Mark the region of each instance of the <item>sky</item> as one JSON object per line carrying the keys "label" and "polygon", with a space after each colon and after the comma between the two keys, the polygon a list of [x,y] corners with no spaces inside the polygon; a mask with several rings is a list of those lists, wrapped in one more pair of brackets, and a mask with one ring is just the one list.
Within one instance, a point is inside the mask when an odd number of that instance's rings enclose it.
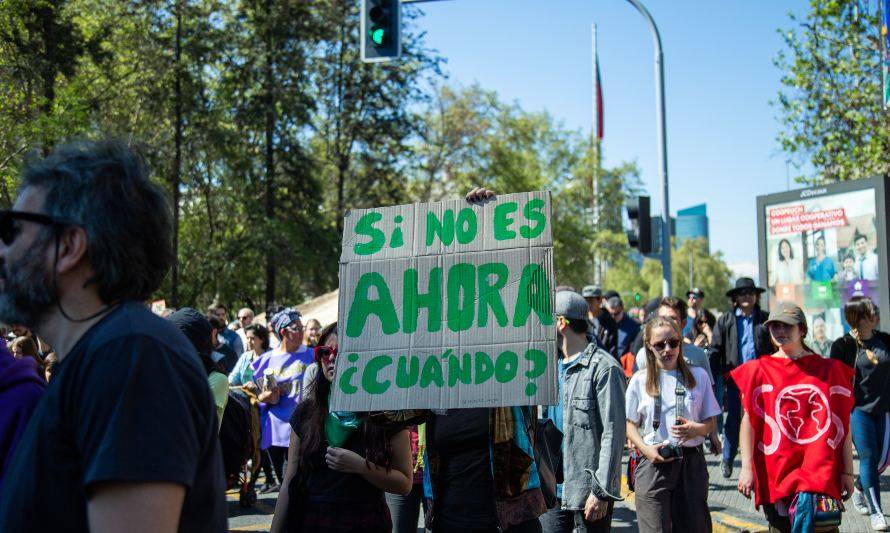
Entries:
{"label": "sky", "polygon": [[[777,141],[779,109],[770,103],[778,98],[782,73],[772,62],[784,45],[778,30],[792,27],[787,13],[805,14],[805,0],[724,0],[717,2],[678,0],[643,0],[659,27],[664,50],[670,212],[703,202],[707,203],[712,251],[719,250],[737,275],[757,275],[756,220],[756,196],[788,190],[786,158]],[[656,128],[653,41],[644,19],[628,2],[620,0],[450,0],[420,4],[425,14],[416,23],[426,34],[427,44],[447,60],[445,67],[450,83],[466,86],[477,82],[485,89],[497,91],[504,101],[517,101],[527,111],[547,111],[567,128],[589,132],[592,123],[591,26],[596,23],[605,115],[602,164],[610,167],[626,161],[637,161],[652,201],[652,215],[661,213],[662,197]]]}

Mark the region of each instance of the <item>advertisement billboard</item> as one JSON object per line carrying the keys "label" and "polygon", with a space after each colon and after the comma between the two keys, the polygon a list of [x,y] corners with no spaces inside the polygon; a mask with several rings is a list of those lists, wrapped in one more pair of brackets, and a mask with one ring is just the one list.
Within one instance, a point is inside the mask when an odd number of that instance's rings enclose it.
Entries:
{"label": "advertisement billboard", "polygon": [[758,224],[761,285],[767,289],[765,307],[773,307],[779,301],[792,301],[803,309],[810,325],[807,342],[815,350],[827,356],[831,342],[850,329],[843,316],[843,306],[853,296],[862,295],[870,297],[883,309],[887,308],[887,251],[885,214],[886,194],[885,179],[873,178],[758,197]]}

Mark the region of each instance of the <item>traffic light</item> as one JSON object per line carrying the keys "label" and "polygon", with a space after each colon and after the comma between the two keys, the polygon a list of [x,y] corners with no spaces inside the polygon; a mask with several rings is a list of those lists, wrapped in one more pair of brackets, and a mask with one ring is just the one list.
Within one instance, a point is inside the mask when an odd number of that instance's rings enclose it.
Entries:
{"label": "traffic light", "polygon": [[628,241],[630,246],[638,249],[641,254],[647,254],[651,252],[652,248],[650,211],[650,197],[646,196],[638,196],[629,199],[626,207],[627,213],[631,223],[631,229],[627,231]]}
{"label": "traffic light", "polygon": [[401,54],[400,24],[401,12],[401,0],[362,0],[361,39],[361,58],[363,62],[383,62],[398,59]]}

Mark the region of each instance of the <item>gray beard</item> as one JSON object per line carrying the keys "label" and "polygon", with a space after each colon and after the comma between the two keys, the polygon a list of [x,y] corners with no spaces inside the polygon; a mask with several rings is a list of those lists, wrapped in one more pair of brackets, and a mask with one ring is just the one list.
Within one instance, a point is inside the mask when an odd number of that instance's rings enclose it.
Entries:
{"label": "gray beard", "polygon": [[13,265],[5,264],[0,266],[0,274],[4,282],[4,290],[0,292],[0,321],[9,324],[20,324],[30,328],[35,328],[57,300],[56,296],[52,290],[50,276],[44,267],[44,252],[48,240],[43,238],[42,242],[35,242],[25,255],[18,263]]}

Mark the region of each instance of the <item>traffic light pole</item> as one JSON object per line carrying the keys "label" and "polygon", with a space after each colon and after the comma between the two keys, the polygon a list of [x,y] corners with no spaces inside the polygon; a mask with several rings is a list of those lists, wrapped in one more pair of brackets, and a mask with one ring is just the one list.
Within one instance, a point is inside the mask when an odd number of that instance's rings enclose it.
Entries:
{"label": "traffic light pole", "polygon": [[671,278],[671,252],[669,195],[667,157],[665,101],[664,90],[664,71],[662,45],[659,31],[652,16],[639,0],[626,0],[634,6],[647,21],[653,36],[655,51],[656,111],[657,117],[657,130],[659,146],[660,172],[663,192],[662,219],[662,256],[663,278],[662,286],[663,296],[668,296],[672,295]]}

